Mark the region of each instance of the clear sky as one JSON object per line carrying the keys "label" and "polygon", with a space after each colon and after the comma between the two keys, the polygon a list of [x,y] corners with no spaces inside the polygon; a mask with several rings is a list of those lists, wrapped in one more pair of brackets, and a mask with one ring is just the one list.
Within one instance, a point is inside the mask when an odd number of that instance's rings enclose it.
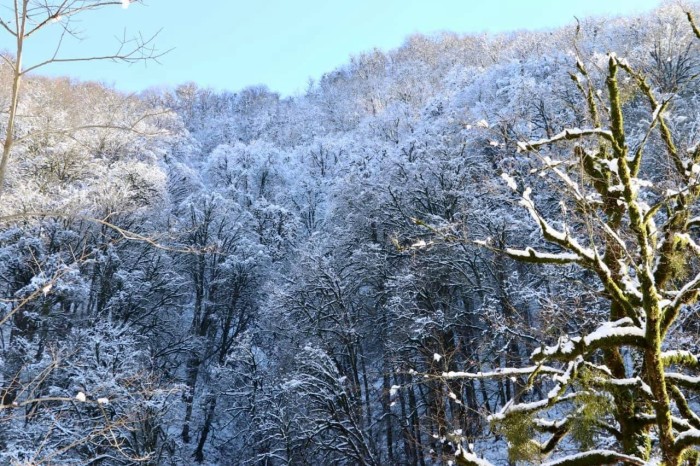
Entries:
{"label": "clear sky", "polygon": [[[551,28],[570,24],[575,16],[631,14],[650,10],[659,4],[657,0],[197,0],[146,0],[145,5],[135,4],[126,9],[116,6],[82,16],[78,27],[82,30],[83,41],[65,41],[61,57],[100,55],[114,50],[118,43],[115,37],[140,33],[146,37],[160,31],[156,44],[162,50],[173,49],[157,63],[128,65],[103,62],[93,62],[53,65],[44,69],[43,74],[68,75],[87,80],[97,80],[125,91],[138,91],[154,86],[172,86],[192,80],[202,87],[237,90],[250,85],[263,84],[285,96],[303,91],[310,77],[314,79],[346,62],[350,56],[376,47],[385,50],[398,47],[408,35],[418,32],[427,34],[443,30],[461,33],[497,32],[521,29]],[[49,30],[30,39],[26,47],[27,65],[53,53],[54,37]],[[0,30],[0,49],[11,50],[12,42],[9,35]],[[8,15],[4,6],[0,14]]]}

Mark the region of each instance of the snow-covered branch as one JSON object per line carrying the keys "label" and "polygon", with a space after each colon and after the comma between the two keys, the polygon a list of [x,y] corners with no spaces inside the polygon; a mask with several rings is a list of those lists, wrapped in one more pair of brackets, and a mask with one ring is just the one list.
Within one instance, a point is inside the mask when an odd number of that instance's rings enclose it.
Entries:
{"label": "snow-covered branch", "polygon": [[552,367],[544,366],[528,366],[530,367],[516,368],[509,368],[497,369],[493,371],[483,372],[463,372],[455,371],[443,372],[440,376],[446,379],[492,379],[507,378],[533,374],[534,373],[561,375],[565,372],[563,371]]}
{"label": "snow-covered branch", "polygon": [[563,140],[571,140],[580,139],[587,136],[596,135],[601,137],[609,141],[612,141],[613,136],[611,131],[599,128],[583,129],[573,128],[575,129],[566,129],[552,137],[528,142],[519,142],[517,145],[519,151],[532,151],[546,145],[550,145]]}
{"label": "snow-covered branch", "polygon": [[550,253],[537,251],[530,247],[523,249],[519,249],[507,248],[504,250],[505,254],[514,259],[526,262],[546,264],[556,264],[560,265],[574,263],[581,263],[584,259],[580,256],[573,253]]}
{"label": "snow-covered branch", "polygon": [[606,322],[593,332],[583,337],[561,337],[555,346],[536,348],[530,356],[534,361],[557,360],[569,361],[577,356],[588,354],[596,350],[604,348],[611,348],[626,345],[642,348],[646,346],[644,329],[633,325],[631,318],[624,318],[614,322]]}
{"label": "snow-covered branch", "polygon": [[493,466],[492,463],[473,454],[466,451],[460,447],[455,454],[455,460],[458,466]]}
{"label": "snow-covered branch", "polygon": [[554,460],[549,462],[543,463],[543,466],[588,466],[611,465],[625,464],[629,465],[644,466],[648,463],[636,457],[609,450],[593,450],[573,455],[566,456],[560,459]]}

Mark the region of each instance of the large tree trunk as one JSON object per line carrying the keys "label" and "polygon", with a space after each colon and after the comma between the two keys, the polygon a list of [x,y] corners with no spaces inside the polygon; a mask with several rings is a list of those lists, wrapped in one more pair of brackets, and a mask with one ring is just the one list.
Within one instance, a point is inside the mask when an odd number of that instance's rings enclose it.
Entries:
{"label": "large tree trunk", "polygon": [[204,455],[203,450],[210,432],[214,416],[217,401],[215,395],[209,394],[207,397],[207,409],[203,429],[200,436],[197,447],[193,455],[196,462],[201,463],[204,461]]}

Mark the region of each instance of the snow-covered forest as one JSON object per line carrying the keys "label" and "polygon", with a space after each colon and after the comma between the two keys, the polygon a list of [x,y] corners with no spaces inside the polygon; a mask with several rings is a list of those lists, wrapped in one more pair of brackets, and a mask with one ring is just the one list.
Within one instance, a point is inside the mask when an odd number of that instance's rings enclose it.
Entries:
{"label": "snow-covered forest", "polygon": [[700,33],[689,6],[670,3],[642,17],[584,19],[558,30],[490,35],[413,35],[398,50],[364,52],[310,85],[304,94],[284,98],[262,86],[220,93],[191,84],[128,96],[100,84],[22,74],[17,55],[7,54],[0,66],[0,125],[4,148],[0,175],[0,464],[17,465],[511,465],[700,465],[700,205]]}

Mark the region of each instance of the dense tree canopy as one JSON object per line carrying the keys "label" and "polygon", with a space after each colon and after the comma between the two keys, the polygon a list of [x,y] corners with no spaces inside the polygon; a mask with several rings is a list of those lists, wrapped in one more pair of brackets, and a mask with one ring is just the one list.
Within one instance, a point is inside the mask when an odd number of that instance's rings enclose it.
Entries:
{"label": "dense tree canopy", "polygon": [[[699,286],[700,105],[700,34],[684,10],[674,3],[637,18],[587,19],[561,30],[507,34],[412,36],[397,50],[365,52],[310,85],[305,94],[284,98],[262,86],[220,93],[191,84],[129,97],[99,84],[23,75],[14,114],[0,113],[3,128],[13,127],[0,210],[0,464],[252,464],[483,465],[696,464],[700,462]],[[0,64],[1,102],[11,102],[12,59]]]}

